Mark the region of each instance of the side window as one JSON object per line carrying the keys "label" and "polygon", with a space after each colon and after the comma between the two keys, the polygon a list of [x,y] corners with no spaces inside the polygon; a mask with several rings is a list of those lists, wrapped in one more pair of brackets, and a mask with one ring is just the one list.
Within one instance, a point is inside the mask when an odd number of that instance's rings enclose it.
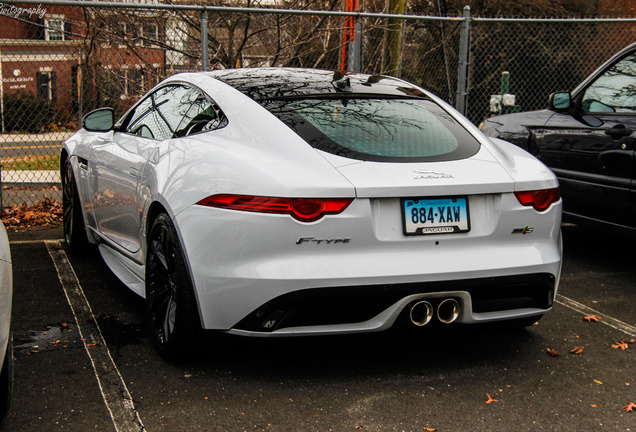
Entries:
{"label": "side window", "polygon": [[169,139],[175,136],[175,130],[198,96],[198,91],[181,85],[172,85],[160,88],[151,94],[141,103],[136,108],[126,128],[126,132],[132,134],[156,140],[164,140]]}
{"label": "side window", "polygon": [[187,136],[198,133],[219,129],[227,125],[227,120],[225,116],[218,106],[214,103],[205,98],[201,93],[191,106],[183,118],[176,131],[175,136],[180,137]]}
{"label": "side window", "polygon": [[624,58],[613,65],[608,69],[588,87],[583,96],[582,107],[583,111],[593,113],[610,113],[617,112],[636,113],[636,52]]}

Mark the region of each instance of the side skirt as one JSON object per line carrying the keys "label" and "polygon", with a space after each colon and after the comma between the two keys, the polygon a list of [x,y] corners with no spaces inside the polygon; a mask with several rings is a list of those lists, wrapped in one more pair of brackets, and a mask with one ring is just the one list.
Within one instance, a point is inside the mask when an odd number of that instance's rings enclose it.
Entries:
{"label": "side skirt", "polygon": [[143,276],[145,270],[144,266],[138,264],[131,260],[126,258],[115,252],[103,243],[99,245],[99,250],[102,257],[111,270],[124,284],[141,297],[145,298],[145,285]]}

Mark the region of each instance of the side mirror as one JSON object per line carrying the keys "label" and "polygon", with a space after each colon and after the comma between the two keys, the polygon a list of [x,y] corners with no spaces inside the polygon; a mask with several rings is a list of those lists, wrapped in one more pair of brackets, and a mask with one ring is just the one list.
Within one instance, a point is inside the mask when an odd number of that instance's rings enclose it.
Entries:
{"label": "side mirror", "polygon": [[101,132],[106,132],[112,130],[114,125],[114,112],[112,108],[100,108],[90,112],[83,117],[82,122],[82,126],[86,131]]}
{"label": "side mirror", "polygon": [[549,98],[549,109],[554,111],[561,112],[569,110],[571,105],[571,94],[568,92],[560,92],[556,93],[552,93]]}

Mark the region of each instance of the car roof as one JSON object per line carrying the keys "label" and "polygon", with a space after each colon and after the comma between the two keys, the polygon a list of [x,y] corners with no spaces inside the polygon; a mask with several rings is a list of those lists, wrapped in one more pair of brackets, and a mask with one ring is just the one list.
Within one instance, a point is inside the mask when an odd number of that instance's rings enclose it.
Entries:
{"label": "car roof", "polygon": [[388,76],[299,68],[241,68],[203,72],[203,74],[228,84],[258,102],[269,99],[309,96],[345,94],[355,94],[393,96],[428,97],[422,90],[403,80]]}

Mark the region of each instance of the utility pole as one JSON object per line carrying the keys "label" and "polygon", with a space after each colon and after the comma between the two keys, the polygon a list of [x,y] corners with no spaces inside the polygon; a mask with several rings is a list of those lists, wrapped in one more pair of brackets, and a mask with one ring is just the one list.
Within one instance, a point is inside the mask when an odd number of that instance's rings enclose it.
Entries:
{"label": "utility pole", "polygon": [[[388,27],[386,33],[386,39],[383,60],[383,73],[395,76],[400,76],[400,64],[403,42],[403,27],[404,23],[403,19],[393,18],[388,18]],[[406,0],[388,0],[388,14],[405,14]]]}
{"label": "utility pole", "polygon": [[468,83],[470,60],[470,44],[471,22],[470,8],[468,5],[464,7],[463,15],[464,20],[461,26],[460,33],[459,55],[458,64],[458,76],[456,100],[455,108],[465,116],[467,111]]}

